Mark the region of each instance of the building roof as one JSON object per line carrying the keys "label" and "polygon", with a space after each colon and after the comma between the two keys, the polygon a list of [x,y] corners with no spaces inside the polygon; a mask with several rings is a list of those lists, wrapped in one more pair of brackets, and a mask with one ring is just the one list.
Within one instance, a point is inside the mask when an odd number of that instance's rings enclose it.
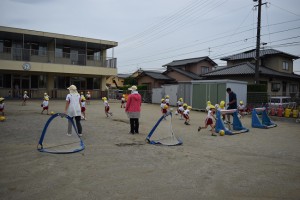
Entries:
{"label": "building roof", "polygon": [[138,76],[148,76],[154,79],[159,80],[171,80],[169,81],[173,80],[173,79],[165,75],[160,72],[150,71],[144,71]]}
{"label": "building roof", "polygon": [[182,66],[188,64],[197,63],[201,61],[204,61],[205,60],[213,64],[213,65],[217,65],[216,63],[207,56],[203,57],[194,58],[179,60],[175,60],[170,63],[163,65],[164,68],[164,66],[173,67]]}
{"label": "building roof", "polygon": [[117,77],[122,78],[127,78],[131,76],[131,74],[117,74]]}
{"label": "building roof", "polygon": [[198,80],[203,79],[203,78],[194,73],[190,72],[177,68],[173,67],[175,68],[171,67],[173,68],[169,69],[163,73],[165,74],[169,71],[173,70],[181,74],[194,80]]}
{"label": "building roof", "polygon": [[[236,54],[229,56],[221,58],[220,60],[228,61],[233,60],[240,60],[252,58],[254,59],[256,56],[256,50],[254,49],[247,51],[237,54]],[[265,57],[269,55],[281,55],[289,57],[292,59],[297,59],[300,57],[290,54],[280,51],[273,49],[262,49],[264,50],[260,50],[260,57]]]}
{"label": "building roof", "polygon": [[[203,77],[212,77],[219,76],[238,75],[255,75],[255,65],[251,63],[247,62],[245,63],[243,63],[227,67],[209,72],[201,75]],[[270,76],[277,76],[289,78],[293,78],[300,79],[300,75],[287,73],[283,73],[266,67],[260,66],[259,68],[260,74]]]}
{"label": "building roof", "polygon": [[105,40],[99,39],[89,38],[78,36],[67,35],[63,34],[46,32],[17,28],[10,27],[0,26],[0,38],[3,39],[16,39],[14,40],[20,39],[20,35],[24,35],[23,34],[27,37],[33,38],[37,38],[42,42],[47,42],[52,41],[53,38],[57,39],[57,42],[62,41],[68,41],[70,45],[74,45],[74,46],[78,45],[81,46],[83,42],[84,44],[88,45],[88,48],[96,48],[107,49],[112,48],[118,46],[118,43],[114,41]]}

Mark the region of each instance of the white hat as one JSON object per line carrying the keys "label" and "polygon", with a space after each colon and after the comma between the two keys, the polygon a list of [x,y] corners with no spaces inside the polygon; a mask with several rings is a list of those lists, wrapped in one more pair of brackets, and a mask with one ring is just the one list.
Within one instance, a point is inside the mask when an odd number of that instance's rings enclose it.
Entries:
{"label": "white hat", "polygon": [[137,90],[137,86],[133,85],[132,87],[128,88],[128,90],[136,91]]}
{"label": "white hat", "polygon": [[6,99],[2,97],[0,97],[0,98],[0,102],[4,100]]}
{"label": "white hat", "polygon": [[72,85],[67,88],[70,92],[72,94],[79,93],[77,91],[77,87],[74,85]]}

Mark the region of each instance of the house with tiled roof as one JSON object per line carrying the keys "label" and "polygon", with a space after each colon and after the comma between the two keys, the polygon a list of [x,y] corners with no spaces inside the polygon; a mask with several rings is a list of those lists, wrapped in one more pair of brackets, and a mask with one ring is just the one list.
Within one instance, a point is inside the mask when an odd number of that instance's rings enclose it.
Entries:
{"label": "house with tiled roof", "polygon": [[114,76],[107,77],[106,81],[106,85],[113,88],[123,87],[124,85],[124,80],[132,75],[130,74],[118,74]]}
{"label": "house with tiled roof", "polygon": [[[280,51],[273,49],[265,49],[260,51],[259,70],[259,83],[267,85],[268,91],[267,89],[268,94],[275,96],[275,95],[279,96],[299,96],[300,90],[300,75],[295,74],[293,71],[293,61],[300,57],[293,55]],[[221,58],[221,60],[227,61],[227,66],[220,69],[209,72],[201,75],[202,78],[209,79],[231,79],[235,80],[246,81],[250,84],[254,84],[255,70],[255,50],[252,50]]]}
{"label": "house with tiled roof", "polygon": [[175,80],[160,72],[156,71],[147,71],[143,70],[136,78],[137,78],[138,85],[146,85],[148,90],[150,90],[154,88],[158,88],[165,84],[171,83],[175,81]]}
{"label": "house with tiled roof", "polygon": [[172,78],[177,81],[176,82],[180,81],[184,81],[199,80],[203,78],[198,75],[200,75],[209,72],[213,70],[217,64],[207,56],[203,57],[194,58],[179,60],[175,60],[167,64],[163,65],[163,67],[166,67],[166,71],[162,74],[169,76],[168,77]]}

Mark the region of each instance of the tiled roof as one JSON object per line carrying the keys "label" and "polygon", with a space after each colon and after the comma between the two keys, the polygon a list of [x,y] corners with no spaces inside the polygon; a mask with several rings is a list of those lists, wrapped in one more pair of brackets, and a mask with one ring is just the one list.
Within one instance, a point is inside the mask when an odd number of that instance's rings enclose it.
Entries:
{"label": "tiled roof", "polygon": [[122,78],[127,78],[132,75],[130,74],[117,74],[117,77]]}
{"label": "tiled roof", "polygon": [[[231,60],[239,60],[253,58],[253,60],[256,56],[256,51],[254,48],[253,50],[247,51],[242,53],[236,54],[229,56],[221,58],[220,60],[228,61]],[[273,49],[263,49],[265,50],[260,50],[260,57],[266,57],[264,56],[271,55],[280,54],[285,56],[290,57],[293,59],[297,59],[300,57],[290,54],[280,51]]]}
{"label": "tiled roof", "polygon": [[206,60],[212,63],[214,64],[212,65],[218,65],[208,57],[206,56],[204,57],[193,58],[181,60],[175,60],[170,63],[163,65],[164,66],[173,67],[187,65],[185,64],[197,63],[201,61]]}
{"label": "tiled roof", "polygon": [[173,80],[173,79],[165,75],[160,72],[147,71],[143,71],[142,74],[139,75],[142,76],[146,75],[153,78],[153,79],[160,80]]}
{"label": "tiled roof", "polygon": [[195,74],[191,72],[186,71],[178,68],[172,68],[168,70],[173,70],[190,78],[194,80],[198,80],[202,79],[201,77],[196,74]]}
{"label": "tiled roof", "polygon": [[[206,77],[220,76],[235,75],[255,75],[255,65],[252,64],[248,62],[246,63],[238,64],[233,66],[227,67],[209,72],[201,75],[201,76]],[[279,72],[272,69],[266,67],[260,66],[259,68],[260,74],[262,74],[272,76],[278,76],[291,78],[295,78],[300,79],[300,75],[285,73]]]}

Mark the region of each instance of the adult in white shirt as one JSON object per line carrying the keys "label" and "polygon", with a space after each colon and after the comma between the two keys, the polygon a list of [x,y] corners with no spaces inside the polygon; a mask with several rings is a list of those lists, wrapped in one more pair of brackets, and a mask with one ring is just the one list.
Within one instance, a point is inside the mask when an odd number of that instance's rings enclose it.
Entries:
{"label": "adult in white shirt", "polygon": [[[71,85],[71,86],[66,89],[68,89],[70,93],[66,96],[66,100],[65,113],[73,119],[75,118],[76,125],[79,137],[80,136],[82,136],[82,128],[80,120],[81,120],[81,99],[80,95],[77,91],[77,89],[75,85]],[[71,133],[72,128],[72,125],[69,121],[68,128],[68,133],[67,133],[69,136],[72,132]]]}

